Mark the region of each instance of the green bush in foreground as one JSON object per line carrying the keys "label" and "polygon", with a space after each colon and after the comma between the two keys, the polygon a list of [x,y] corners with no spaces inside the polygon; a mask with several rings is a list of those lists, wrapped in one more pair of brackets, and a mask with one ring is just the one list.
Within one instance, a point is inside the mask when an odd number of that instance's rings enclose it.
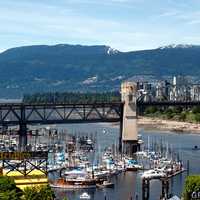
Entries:
{"label": "green bush in foreground", "polygon": [[14,180],[8,177],[0,176],[0,199],[3,200],[19,200],[21,197],[23,193],[19,188],[17,188],[15,183]]}
{"label": "green bush in foreground", "polygon": [[55,198],[54,192],[53,191],[49,185],[42,186],[28,187],[23,190],[25,191],[23,191],[16,187],[14,180],[9,177],[4,176],[0,176],[0,200],[54,200]]}
{"label": "green bush in foreground", "polygon": [[55,196],[52,190],[48,184],[47,186],[43,186],[29,187],[25,188],[23,194],[22,199],[25,200],[52,200],[56,197]]}
{"label": "green bush in foreground", "polygon": [[200,198],[200,175],[195,175],[197,176],[188,176],[186,179],[184,188],[183,195],[184,200],[199,200]]}

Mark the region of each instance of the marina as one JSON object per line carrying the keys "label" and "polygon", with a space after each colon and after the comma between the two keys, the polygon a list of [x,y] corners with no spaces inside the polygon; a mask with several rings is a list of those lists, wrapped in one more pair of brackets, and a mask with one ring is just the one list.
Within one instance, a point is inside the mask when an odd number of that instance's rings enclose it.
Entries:
{"label": "marina", "polygon": [[[160,199],[169,198],[173,195],[172,187],[169,182],[175,177],[183,174],[187,170],[188,175],[190,172],[190,160],[183,158],[181,147],[173,146],[166,136],[156,137],[145,134],[140,130],[138,134],[137,119],[138,105],[141,110],[148,106],[147,102],[141,102],[137,100],[137,83],[128,81],[121,84],[121,102],[82,104],[56,104],[55,106],[51,104],[37,104],[39,105],[29,104],[5,105],[4,109],[18,117],[19,121],[14,121],[11,114],[6,122],[19,124],[17,131],[12,130],[10,125],[9,131],[4,124],[2,135],[2,143],[1,169],[3,175],[5,170],[7,175],[14,171],[20,172],[25,179],[23,187],[31,184],[31,172],[36,169],[44,173],[48,179],[49,186],[56,192],[60,190],[65,191],[87,192],[86,190],[115,190],[119,177],[126,177],[128,173],[137,176],[133,188],[129,191],[131,199],[151,200],[151,188],[152,182],[156,181],[160,182],[161,188],[160,194],[155,197]],[[83,197],[96,199],[88,192],[89,197],[83,193]],[[162,102],[155,102],[159,106],[163,106]],[[21,112],[20,117],[16,114],[17,110]],[[103,198],[108,199],[109,197],[106,193]],[[33,181],[36,186],[41,182]],[[14,177],[16,185],[18,178]],[[118,122],[115,126],[111,122]],[[2,120],[5,121],[6,114]],[[56,197],[60,198],[59,193]],[[72,125],[76,122],[76,126]]]}
{"label": "marina", "polygon": [[[102,198],[112,199],[113,194],[117,198],[118,191],[122,191],[126,198],[142,198],[143,191],[142,182],[145,179],[152,180],[149,189],[150,193],[149,198],[150,200],[162,193],[162,184],[155,180],[166,178],[169,180],[169,193],[180,196],[181,188],[177,189],[177,185],[173,184],[181,178],[181,185],[184,181],[184,178],[187,173],[198,173],[199,168],[195,169],[194,160],[187,156],[195,143],[192,143],[198,135],[182,135],[175,133],[165,132],[161,133],[155,132],[146,132],[141,129],[140,131],[142,143],[141,150],[136,153],[134,158],[126,155],[121,155],[118,151],[117,145],[118,137],[118,128],[107,124],[91,124],[89,130],[87,125],[79,124],[75,129],[73,125],[57,126],[52,128],[41,127],[39,132],[40,134],[36,136],[29,136],[30,145],[36,151],[48,149],[49,153],[48,160],[48,170],[49,182],[57,195],[66,195],[72,200],[80,199],[80,196],[83,191],[87,192],[91,199],[100,200]],[[175,145],[171,140],[175,137],[181,140],[179,146]],[[51,130],[53,137],[48,138],[47,130]],[[123,187],[129,188],[128,195],[123,192]],[[198,162],[198,151],[192,151]],[[188,158],[190,167],[189,172],[187,170]],[[156,187],[154,186],[158,184],[156,192],[151,189]],[[87,127],[88,132],[80,132]],[[188,138],[193,140],[188,145]],[[107,138],[105,141],[105,135]]]}
{"label": "marina", "polygon": [[[135,197],[137,194],[139,199],[142,198],[142,178],[143,170],[139,170],[138,172],[133,172],[129,171],[120,173],[120,174],[111,178],[112,181],[115,185],[113,189],[111,188],[104,189],[103,191],[99,190],[98,188],[90,190],[86,190],[90,195],[92,199],[103,199],[106,195],[107,199],[115,198],[121,200],[122,196],[119,195],[124,195],[123,197],[127,199]],[[164,139],[170,143],[173,147],[173,151],[179,153],[180,158],[183,160],[183,164],[186,170],[187,165],[187,161],[190,156],[190,148],[192,148],[195,140],[199,139],[199,136],[193,135],[184,135],[180,136],[180,134],[167,132],[162,133],[154,132],[144,132],[143,130],[139,130],[142,135],[144,140],[148,147],[148,140],[157,140]],[[102,149],[107,146],[110,146],[110,144],[113,140],[114,137],[117,142],[117,128],[102,124],[104,125],[92,125],[91,128],[92,129],[96,128],[97,132],[98,140],[102,145]],[[185,172],[170,178],[170,191],[175,194],[179,196],[182,190],[182,186],[184,181],[184,178],[188,172]],[[154,200],[156,198],[161,195],[161,185],[157,180],[152,180],[150,187],[150,199]],[[193,159],[190,159],[190,173],[199,173],[199,168],[195,166],[195,162],[199,160],[198,154],[194,151]],[[72,199],[79,199],[79,194],[81,194],[82,190],[78,191],[61,191],[57,191],[60,195],[60,192],[67,195]],[[109,133],[107,136],[107,141],[105,141],[103,135],[100,134],[104,126],[106,126]],[[181,140],[179,146],[175,145],[171,140],[176,139]],[[79,125],[79,129],[84,129],[85,125]],[[71,130],[74,131],[76,130],[71,125]],[[153,142],[149,142],[149,146]],[[110,143],[108,140],[110,137]],[[179,182],[179,184],[176,183]]]}

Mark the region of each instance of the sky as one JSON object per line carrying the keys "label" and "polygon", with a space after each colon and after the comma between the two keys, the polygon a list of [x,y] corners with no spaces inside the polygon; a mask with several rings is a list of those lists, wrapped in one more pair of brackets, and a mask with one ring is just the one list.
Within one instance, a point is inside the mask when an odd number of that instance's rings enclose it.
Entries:
{"label": "sky", "polygon": [[112,47],[121,51],[130,51],[146,49],[151,49],[171,44],[200,44],[200,0],[0,0],[0,50],[1,52],[9,48],[28,45],[39,45],[44,44],[48,45],[61,44],[103,45],[107,45]]}

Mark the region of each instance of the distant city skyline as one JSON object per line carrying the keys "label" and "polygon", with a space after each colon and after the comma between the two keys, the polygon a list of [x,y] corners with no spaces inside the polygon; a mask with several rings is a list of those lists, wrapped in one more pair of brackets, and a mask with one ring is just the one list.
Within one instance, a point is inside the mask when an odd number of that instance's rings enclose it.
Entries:
{"label": "distant city skyline", "polygon": [[107,45],[119,50],[123,51],[151,49],[171,44],[200,44],[200,0],[190,0],[186,1],[180,0],[103,0],[40,0],[7,0],[0,2],[0,52],[13,47],[29,45],[38,45],[43,44],[47,45],[62,44],[102,45]]}

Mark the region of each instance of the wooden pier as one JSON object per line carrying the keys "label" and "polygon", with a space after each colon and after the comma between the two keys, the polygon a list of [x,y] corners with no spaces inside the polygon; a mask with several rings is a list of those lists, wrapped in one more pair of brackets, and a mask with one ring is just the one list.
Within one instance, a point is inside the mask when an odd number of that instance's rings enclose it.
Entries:
{"label": "wooden pier", "polygon": [[178,171],[177,171],[172,174],[169,175],[165,177],[149,178],[143,178],[142,181],[142,200],[149,200],[150,194],[150,184],[151,180],[159,180],[161,182],[162,186],[162,192],[160,198],[161,199],[163,199],[167,197],[167,198],[170,197],[169,190],[169,180],[174,177],[187,171],[188,170],[182,169]]}

